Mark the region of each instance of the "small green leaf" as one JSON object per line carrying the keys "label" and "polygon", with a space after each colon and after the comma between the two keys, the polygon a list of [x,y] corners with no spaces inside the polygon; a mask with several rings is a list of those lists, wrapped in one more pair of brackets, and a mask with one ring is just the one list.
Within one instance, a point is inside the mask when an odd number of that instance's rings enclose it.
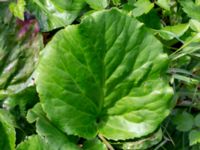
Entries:
{"label": "small green leaf", "polygon": [[10,3],[9,7],[11,12],[15,15],[14,16],[18,17],[19,19],[24,20],[24,14],[26,2],[23,0],[18,0],[17,3],[11,2],[13,3]]}
{"label": "small green leaf", "polygon": [[200,143],[200,131],[198,130],[192,130],[191,132],[190,130],[189,137],[190,146]]}
{"label": "small green leaf", "polygon": [[171,26],[167,26],[163,28],[160,30],[158,30],[159,35],[165,40],[172,40],[174,38],[178,38],[184,34],[188,29],[189,28],[189,24],[179,24],[177,25]]}
{"label": "small green leaf", "polygon": [[135,7],[132,11],[133,16],[137,17],[143,15],[143,14],[147,14],[149,11],[150,13],[150,11],[154,6],[155,5],[148,0],[138,0],[134,5],[136,8]]}
{"label": "small green leaf", "polygon": [[108,5],[108,0],[85,0],[90,6],[92,8],[96,10],[98,10],[106,8]]}
{"label": "small green leaf", "polygon": [[175,116],[174,115],[173,122],[176,126],[177,130],[185,132],[191,130],[194,124],[194,120],[193,116],[189,113],[184,111],[183,113],[177,114]]}
{"label": "small green leaf", "polygon": [[158,5],[162,8],[168,11],[170,11],[170,0],[159,0],[155,3]]}
{"label": "small green leaf", "polygon": [[106,146],[104,146],[106,145],[102,143],[99,139],[96,138],[92,140],[87,140],[83,145],[83,150],[107,150]]}
{"label": "small green leaf", "polygon": [[199,113],[196,117],[195,115],[195,126],[200,127],[200,115]]}
{"label": "small green leaf", "polygon": [[112,0],[112,3],[117,6],[121,4],[121,0]]}

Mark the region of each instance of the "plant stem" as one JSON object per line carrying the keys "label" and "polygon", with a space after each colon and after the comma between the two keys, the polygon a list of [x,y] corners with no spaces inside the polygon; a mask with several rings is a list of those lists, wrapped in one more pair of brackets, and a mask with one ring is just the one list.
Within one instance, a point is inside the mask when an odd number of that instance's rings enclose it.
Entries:
{"label": "plant stem", "polygon": [[100,134],[98,134],[98,136],[101,140],[107,147],[109,150],[115,150],[109,142]]}

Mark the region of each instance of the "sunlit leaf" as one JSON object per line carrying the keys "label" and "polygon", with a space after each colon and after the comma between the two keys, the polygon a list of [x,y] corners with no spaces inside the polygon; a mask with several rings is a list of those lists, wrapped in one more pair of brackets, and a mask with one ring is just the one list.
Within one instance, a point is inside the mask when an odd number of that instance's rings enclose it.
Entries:
{"label": "sunlit leaf", "polygon": [[23,0],[18,0],[17,3],[11,2],[13,3],[10,3],[9,7],[11,12],[15,15],[14,16],[18,17],[19,19],[24,20],[24,14],[26,2]]}

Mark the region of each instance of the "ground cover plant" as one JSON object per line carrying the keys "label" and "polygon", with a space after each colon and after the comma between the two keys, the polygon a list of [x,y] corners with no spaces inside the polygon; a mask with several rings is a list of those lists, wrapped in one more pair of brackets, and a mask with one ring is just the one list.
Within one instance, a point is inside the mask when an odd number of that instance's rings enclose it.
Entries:
{"label": "ground cover plant", "polygon": [[138,150],[146,149],[151,150],[166,150],[170,149],[179,150],[200,150],[200,32],[200,0],[40,0],[0,0],[0,7],[0,134],[0,149],[5,150]]}

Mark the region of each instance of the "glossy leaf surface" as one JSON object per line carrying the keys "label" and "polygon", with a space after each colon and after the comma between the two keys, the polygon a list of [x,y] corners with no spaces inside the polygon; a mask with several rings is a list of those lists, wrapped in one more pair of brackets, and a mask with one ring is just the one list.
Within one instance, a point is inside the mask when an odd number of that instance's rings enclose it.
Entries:
{"label": "glossy leaf surface", "polygon": [[60,31],[46,47],[43,52],[42,57],[37,72],[36,84],[41,100],[41,104],[49,119],[60,129],[68,134],[78,135],[87,138],[94,138],[99,132],[108,139],[121,140],[144,136],[154,131],[162,121],[169,113],[169,105],[173,91],[169,86],[165,73],[168,63],[168,56],[162,52],[162,45],[144,26],[135,19],[115,9],[105,11],[100,11],[87,16],[80,25],[70,26]]}

